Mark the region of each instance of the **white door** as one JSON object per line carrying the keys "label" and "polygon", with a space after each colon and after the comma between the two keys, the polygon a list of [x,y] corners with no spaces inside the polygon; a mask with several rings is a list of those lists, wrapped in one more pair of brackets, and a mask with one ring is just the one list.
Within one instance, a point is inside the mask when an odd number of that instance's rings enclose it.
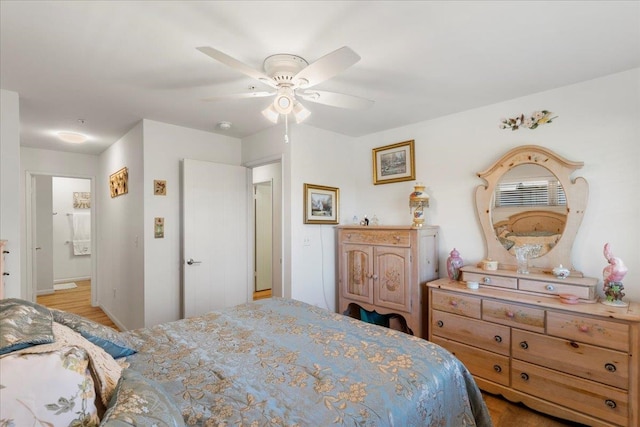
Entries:
{"label": "white door", "polygon": [[183,317],[191,317],[205,313],[213,309],[232,306],[248,301],[249,289],[248,217],[248,170],[243,167],[195,160],[185,159],[183,165]]}
{"label": "white door", "polygon": [[255,291],[263,291],[272,289],[273,246],[272,231],[273,233],[272,214],[272,181],[254,184],[254,214],[255,228],[254,232],[255,244],[255,257],[254,261],[255,275]]}
{"label": "white door", "polygon": [[36,295],[44,293],[49,293],[53,292],[54,278],[53,251],[53,219],[52,176],[42,175],[38,175],[33,178],[34,185],[33,190],[35,197],[35,207],[34,240],[33,244],[35,261],[34,268],[35,285]]}

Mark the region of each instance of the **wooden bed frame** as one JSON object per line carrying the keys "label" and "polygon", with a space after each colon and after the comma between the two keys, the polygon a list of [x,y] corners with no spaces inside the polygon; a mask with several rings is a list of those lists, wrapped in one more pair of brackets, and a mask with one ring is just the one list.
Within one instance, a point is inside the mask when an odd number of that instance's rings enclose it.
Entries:
{"label": "wooden bed frame", "polygon": [[494,223],[494,227],[497,236],[506,229],[510,232],[523,233],[531,231],[541,231],[550,232],[556,234],[562,234],[564,230],[566,222],[566,214],[551,211],[539,210],[531,210],[522,212],[512,215],[508,219]]}

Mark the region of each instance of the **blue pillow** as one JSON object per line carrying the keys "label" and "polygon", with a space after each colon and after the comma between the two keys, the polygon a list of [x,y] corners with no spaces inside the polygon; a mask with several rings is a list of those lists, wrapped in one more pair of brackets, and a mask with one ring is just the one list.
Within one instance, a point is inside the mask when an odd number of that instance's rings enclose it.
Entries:
{"label": "blue pillow", "polygon": [[6,354],[14,351],[41,344],[45,344],[54,342],[54,338],[52,328],[52,315],[49,309],[43,306],[25,300],[13,299],[8,299],[0,300],[0,355]]}
{"label": "blue pillow", "polygon": [[99,427],[123,427],[127,426],[146,427],[156,426],[177,427],[185,426],[184,420],[180,411],[171,397],[166,393],[161,385],[145,377],[137,371],[128,368],[123,370],[106,412]]}
{"label": "blue pillow", "polygon": [[102,348],[115,359],[131,355],[137,352],[131,346],[131,345],[119,332],[112,328],[92,321],[79,315],[55,309],[51,309],[54,321],[64,325],[79,333],[90,342]]}

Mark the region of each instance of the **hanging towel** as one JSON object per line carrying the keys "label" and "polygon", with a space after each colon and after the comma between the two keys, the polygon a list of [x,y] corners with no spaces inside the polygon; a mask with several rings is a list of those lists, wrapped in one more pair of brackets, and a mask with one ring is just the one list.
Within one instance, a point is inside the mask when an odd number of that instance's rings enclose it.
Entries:
{"label": "hanging towel", "polygon": [[73,227],[73,235],[72,239],[74,255],[91,255],[91,220],[90,213],[72,213]]}

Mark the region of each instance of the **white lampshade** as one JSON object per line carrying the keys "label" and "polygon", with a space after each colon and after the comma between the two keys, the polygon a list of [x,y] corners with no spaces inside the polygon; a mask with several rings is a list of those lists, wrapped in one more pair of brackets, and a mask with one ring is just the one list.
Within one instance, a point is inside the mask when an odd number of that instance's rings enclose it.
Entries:
{"label": "white lampshade", "polygon": [[277,110],[275,108],[273,104],[272,104],[264,110],[262,112],[263,115],[269,120],[274,123],[278,123],[279,114]]}
{"label": "white lampshade", "polygon": [[310,116],[311,112],[299,103],[297,101],[293,109],[293,113],[296,120],[296,123],[300,123],[307,119]]}

